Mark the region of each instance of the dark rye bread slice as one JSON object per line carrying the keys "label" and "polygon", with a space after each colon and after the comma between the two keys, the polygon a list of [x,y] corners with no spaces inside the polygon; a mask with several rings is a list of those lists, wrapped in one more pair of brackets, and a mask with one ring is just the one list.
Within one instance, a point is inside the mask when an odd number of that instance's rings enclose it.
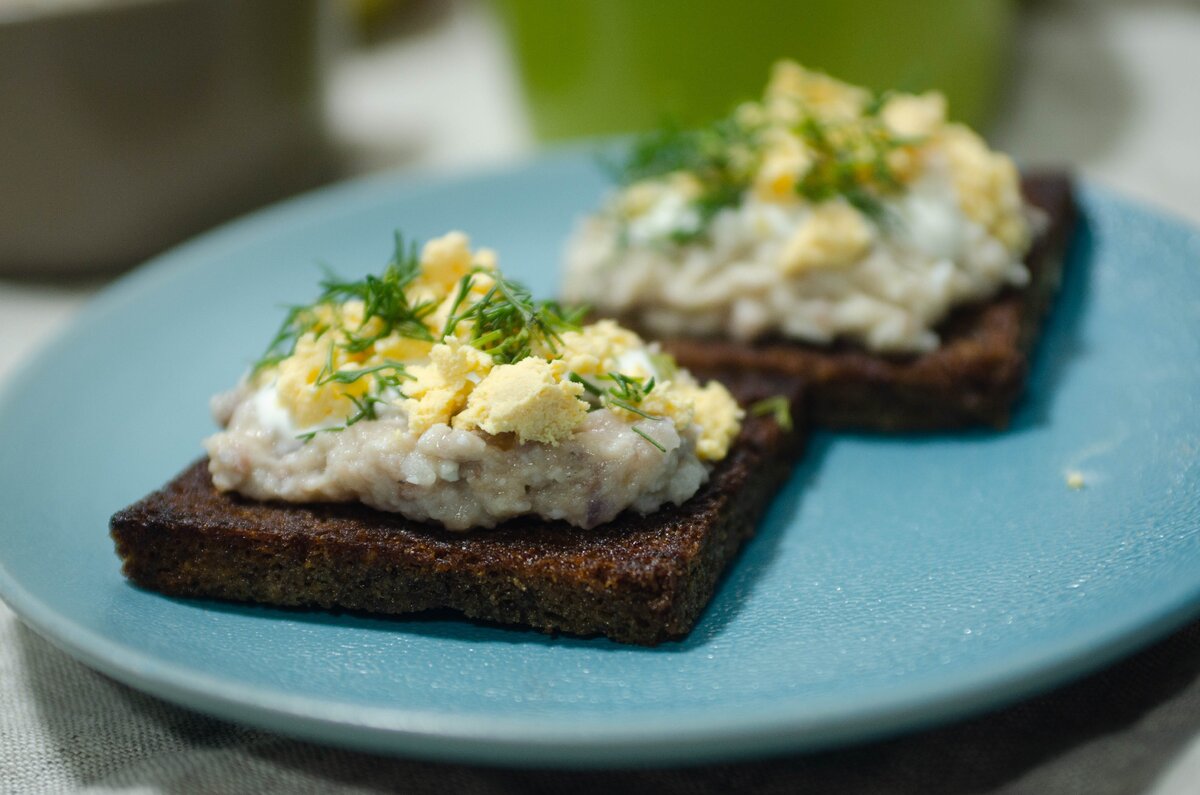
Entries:
{"label": "dark rye bread slice", "polygon": [[[353,609],[394,615],[447,607],[473,618],[649,645],[688,634],[712,596],[719,577],[755,525],[801,451],[801,432],[783,432],[771,418],[749,416],[729,456],[717,465],[708,483],[686,503],[643,516],[628,511],[607,524],[587,531],[561,523],[518,518],[492,530],[457,533],[356,504],[294,504],[258,502],[214,490],[205,459],[197,462],[160,490],[112,516],[111,533],[126,576],[137,585],[174,596],[214,598],[286,606]],[[788,389],[798,428],[803,426],[799,390],[769,378],[745,379],[733,373],[727,377],[744,405]]]}
{"label": "dark rye bread slice", "polygon": [[[1027,258],[1032,280],[1025,288],[1006,290],[990,301],[956,310],[938,329],[943,343],[935,351],[915,356],[887,356],[874,354],[848,344],[823,347],[776,339],[746,344],[728,340],[676,338],[664,341],[664,347],[698,376],[707,377],[719,372],[746,371],[796,377],[806,382],[809,412],[814,424],[826,427],[894,431],[943,429],[979,425],[1006,427],[1012,408],[1024,389],[1031,351],[1045,314],[1060,284],[1065,253],[1073,234],[1078,212],[1069,176],[1059,173],[1035,173],[1024,176],[1021,184],[1026,199],[1045,214],[1049,223],[1036,239]],[[623,321],[637,327],[632,318]]]}

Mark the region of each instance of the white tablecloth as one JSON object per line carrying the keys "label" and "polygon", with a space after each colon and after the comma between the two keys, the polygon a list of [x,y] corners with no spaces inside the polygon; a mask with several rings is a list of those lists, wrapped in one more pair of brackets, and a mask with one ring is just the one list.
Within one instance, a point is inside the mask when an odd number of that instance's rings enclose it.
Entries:
{"label": "white tablecloth", "polygon": [[[549,774],[513,773],[382,760],[320,747],[205,718],[128,689],[86,669],[23,627],[8,608],[0,604],[0,794],[83,790],[135,792],[193,791],[284,792],[369,791],[379,789],[499,792],[558,789],[564,780]],[[1030,3],[1021,27],[1010,96],[991,138],[1027,163],[1073,163],[1085,176],[1200,222],[1200,5],[1194,2],[1063,2]],[[526,152],[533,145],[518,102],[515,79],[494,25],[481,6],[461,4],[426,33],[343,61],[333,75],[330,105],[334,130],[362,169],[406,163],[460,169]],[[1165,794],[1200,792],[1200,660],[1184,664],[1181,686],[1105,737],[1085,737],[1045,759],[1014,765],[1009,779],[963,785],[973,791],[1119,791],[1088,778],[1087,773],[1124,756],[1133,764],[1151,765],[1139,780]],[[677,770],[640,778],[618,775],[577,780],[582,791],[649,784],[661,791],[693,792],[755,782],[784,792],[806,781],[867,791],[922,791],[901,785],[908,761],[871,776],[830,778],[829,765],[858,763],[861,757],[836,757],[768,768],[720,768],[701,779]],[[104,283],[0,279],[0,383]],[[898,745],[912,755],[924,754],[918,737]],[[454,105],[440,101],[450,93],[460,98]],[[421,80],[392,79],[418,73]]]}

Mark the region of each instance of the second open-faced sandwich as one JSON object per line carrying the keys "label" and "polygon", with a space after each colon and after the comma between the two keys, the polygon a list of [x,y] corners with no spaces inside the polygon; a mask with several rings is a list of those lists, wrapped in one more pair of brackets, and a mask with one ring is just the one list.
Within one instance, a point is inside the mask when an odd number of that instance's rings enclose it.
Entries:
{"label": "second open-faced sandwich", "polygon": [[568,246],[565,294],[570,301],[586,296],[597,310],[658,339],[686,366],[697,372],[756,372],[799,377],[808,383],[813,417],[819,424],[889,429],[942,428],[973,424],[1004,425],[1025,381],[1029,351],[1060,277],[1062,256],[1076,216],[1068,179],[1057,174],[1021,178],[1012,161],[963,125],[949,122],[941,94],[873,93],[787,62],[777,64],[761,101],[745,103],[727,118],[699,130],[667,130],[641,139],[617,169],[618,189],[581,225]]}

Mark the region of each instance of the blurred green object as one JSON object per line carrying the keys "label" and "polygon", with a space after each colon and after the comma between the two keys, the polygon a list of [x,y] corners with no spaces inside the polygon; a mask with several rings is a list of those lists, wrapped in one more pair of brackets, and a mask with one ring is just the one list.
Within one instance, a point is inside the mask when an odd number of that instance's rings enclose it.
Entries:
{"label": "blurred green object", "polygon": [[948,95],[951,116],[977,127],[986,123],[994,107],[1004,72],[1016,9],[1013,0],[616,0],[495,0],[512,42],[537,134],[544,139],[642,130],[659,125],[668,117],[690,125],[719,117],[739,101],[761,94],[772,62],[785,56],[844,80],[878,89],[922,90],[936,87]]}

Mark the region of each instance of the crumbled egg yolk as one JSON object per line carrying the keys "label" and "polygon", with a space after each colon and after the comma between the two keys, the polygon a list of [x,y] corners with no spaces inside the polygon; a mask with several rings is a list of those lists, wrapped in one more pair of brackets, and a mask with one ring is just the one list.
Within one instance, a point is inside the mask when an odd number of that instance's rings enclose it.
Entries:
{"label": "crumbled egg yolk", "polygon": [[820,203],[798,227],[784,248],[779,263],[782,272],[791,275],[815,269],[843,267],[854,263],[870,249],[874,239],[873,229],[860,212],[842,201]]}
{"label": "crumbled egg yolk", "polygon": [[[363,324],[364,304],[359,300],[351,300],[337,305],[320,304],[313,308],[316,322],[312,330],[300,336],[292,354],[277,364],[276,389],[280,405],[288,411],[296,424],[303,427],[314,427],[351,414],[354,409],[353,398],[363,398],[370,386],[370,379],[360,379],[347,383],[323,380],[322,373],[370,368],[389,362],[404,362],[434,356],[434,342],[391,333],[361,351],[351,353],[338,343],[344,342],[348,330],[361,338],[380,329],[378,317]],[[494,270],[496,256],[485,248],[472,255],[467,236],[460,232],[452,232],[426,244],[421,256],[421,272],[408,291],[411,300],[438,300],[445,304],[430,316],[431,331],[445,321],[457,282],[474,268]],[[474,281],[473,292],[487,289],[492,281],[483,274]],[[446,385],[439,385],[443,393]]]}
{"label": "crumbled egg yolk", "polygon": [[947,108],[945,97],[940,92],[931,91],[920,95],[898,94],[889,98],[880,111],[881,118],[890,130],[900,136],[911,138],[920,138],[933,135],[945,124]]}
{"label": "crumbled egg yolk", "polygon": [[352,407],[349,397],[362,395],[369,386],[365,381],[354,384],[352,389],[330,385],[317,385],[318,378],[327,361],[328,346],[321,344],[310,335],[298,341],[295,352],[279,365],[276,386],[279,403],[289,410],[296,424],[303,426],[317,425],[333,414],[339,416],[349,413]]}
{"label": "crumbled egg yolk", "polygon": [[939,131],[936,139],[948,157],[959,202],[967,216],[984,226],[994,236],[1012,250],[1022,250],[1030,244],[1030,230],[1023,214],[1018,172],[1011,159],[1000,153],[992,152],[978,135],[964,126],[951,124]]}
{"label": "crumbled egg yolk", "polygon": [[[867,255],[872,237],[863,231],[871,220],[830,192],[805,193],[805,179],[840,179],[847,162],[852,164],[853,178],[864,191],[882,196],[901,190],[921,177],[934,159],[946,165],[960,210],[1012,251],[1023,255],[1031,239],[1023,207],[1017,170],[1008,156],[990,150],[981,137],[962,125],[947,122],[946,98],[936,91],[920,94],[890,93],[877,100],[867,90],[806,69],[793,61],[780,61],[774,66],[762,100],[741,104],[731,121],[754,134],[756,156],[747,191],[761,201],[787,204],[810,201],[815,210],[790,243],[779,265],[785,274],[796,276],[814,268],[836,267]],[[682,171],[654,180],[643,180],[626,188],[618,202],[627,218],[652,211],[663,188],[679,182]],[[798,250],[807,242],[817,248],[809,254]],[[842,204],[837,210],[820,211],[828,203]],[[826,147],[824,160],[816,150]],[[692,186],[688,195],[694,197],[698,190]]]}
{"label": "crumbled egg yolk", "polygon": [[764,133],[765,142],[762,165],[756,173],[754,187],[756,195],[765,201],[792,202],[800,199],[796,189],[797,182],[812,165],[812,155],[803,141],[797,136],[775,127]]}
{"label": "crumbled egg yolk", "polygon": [[703,387],[693,386],[693,409],[697,417],[703,418],[703,431],[697,446],[698,456],[703,460],[724,458],[737,435],[742,412],[728,391],[717,382],[713,381]]}
{"label": "crumbled egg yolk", "polygon": [[814,112],[825,119],[849,121],[859,117],[872,98],[866,89],[845,83],[821,73],[808,70],[794,62],[785,60],[776,63],[765,91],[764,103],[770,116],[786,124],[796,124],[805,112]]}
{"label": "crumbled egg yolk", "polygon": [[621,368],[618,361],[623,354],[642,349],[646,346],[637,334],[620,326],[612,320],[602,320],[579,331],[569,331],[562,335],[561,354],[557,362],[560,375],[572,371],[584,377],[601,375],[616,370],[638,377],[648,377],[655,374],[637,366]]}
{"label": "crumbled egg yolk", "polygon": [[412,430],[420,432],[437,423],[450,423],[452,417],[463,409],[476,386],[488,378],[494,367],[494,361],[482,351],[455,338],[449,338],[444,343],[433,346],[427,365],[415,365],[408,371],[414,379],[411,385],[406,383],[404,389],[409,398],[405,403],[409,418],[409,426]]}
{"label": "crumbled egg yolk", "polygon": [[[442,335],[452,314],[458,316],[497,286],[496,256],[485,248],[472,253],[466,234],[454,232],[428,242],[420,255],[420,271],[404,291],[410,306],[423,302],[432,310],[421,317],[431,339],[414,338],[396,331],[380,336],[385,327],[374,315],[364,324],[365,305],[359,300],[314,306],[312,327],[297,338],[292,353],[256,377],[261,385],[273,379],[278,401],[299,428],[338,426],[367,396],[405,408],[409,430],[419,433],[438,423],[494,435],[513,434],[517,441],[555,444],[569,437],[597,404],[586,392],[609,390],[614,372],[634,379],[648,389],[633,412],[618,406],[602,405],[633,424],[649,416],[669,420],[680,430],[694,424],[700,428],[696,454],[704,461],[723,459],[740,428],[743,412],[725,388],[714,381],[702,387],[687,372],[656,366],[657,351],[635,334],[611,321],[599,321],[536,343],[525,358],[502,364],[472,343],[472,321],[459,322],[448,335]],[[371,377],[350,378],[356,371],[400,365],[404,375],[390,393],[371,394]],[[353,338],[362,338],[368,331],[379,337],[364,346],[345,344]],[[330,376],[340,372],[347,376],[344,382]]]}
{"label": "crumbled egg yolk", "polygon": [[568,437],[587,414],[588,404],[579,398],[585,393],[582,384],[556,378],[549,363],[544,359],[531,357],[512,364],[499,365],[492,370],[470,394],[465,410],[454,417],[454,427],[469,430],[478,428],[490,434],[515,433],[519,442],[531,441],[553,443]]}

